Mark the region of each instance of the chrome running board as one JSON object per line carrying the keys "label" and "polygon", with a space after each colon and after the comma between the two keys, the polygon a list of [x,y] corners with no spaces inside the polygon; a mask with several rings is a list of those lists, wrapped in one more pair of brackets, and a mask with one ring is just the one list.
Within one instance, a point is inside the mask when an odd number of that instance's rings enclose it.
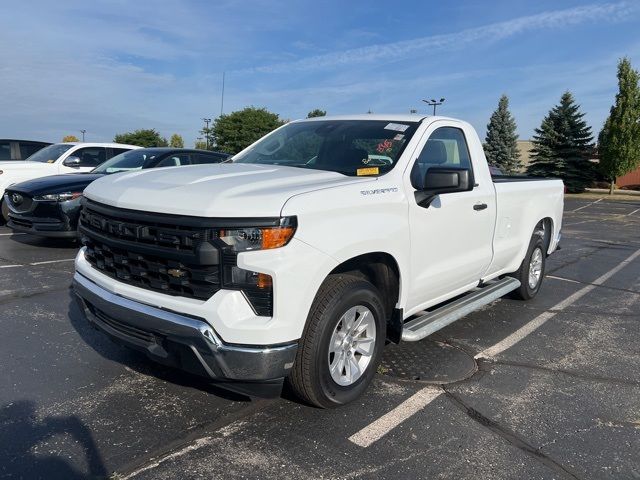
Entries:
{"label": "chrome running board", "polygon": [[502,279],[489,282],[458,299],[439,308],[416,318],[411,319],[405,323],[403,327],[402,340],[410,342],[419,341],[459,319],[520,287],[520,281],[511,277],[506,277]]}

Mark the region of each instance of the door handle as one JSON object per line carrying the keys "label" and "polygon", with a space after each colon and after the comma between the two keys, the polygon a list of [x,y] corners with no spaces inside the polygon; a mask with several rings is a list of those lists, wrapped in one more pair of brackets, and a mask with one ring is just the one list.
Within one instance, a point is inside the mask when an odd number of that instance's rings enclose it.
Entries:
{"label": "door handle", "polygon": [[485,209],[489,206],[485,203],[481,203],[479,204],[475,204],[473,207],[474,210],[476,211],[480,211]]}

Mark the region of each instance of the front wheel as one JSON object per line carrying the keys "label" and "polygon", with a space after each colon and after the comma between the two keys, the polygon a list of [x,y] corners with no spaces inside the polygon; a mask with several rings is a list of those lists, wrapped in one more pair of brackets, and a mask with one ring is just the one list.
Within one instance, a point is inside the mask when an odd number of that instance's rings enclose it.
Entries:
{"label": "front wheel", "polygon": [[314,301],[288,382],[296,395],[305,402],[323,408],[337,407],[353,401],[365,391],[375,374],[381,358],[386,336],[386,325],[385,310],[379,292],[371,283],[356,276],[345,274],[330,275],[320,289]]}
{"label": "front wheel", "polygon": [[534,233],[525,257],[519,269],[511,275],[521,282],[521,286],[510,294],[514,298],[524,300],[529,300],[535,297],[540,289],[544,276],[546,261],[546,257],[543,237]]}
{"label": "front wheel", "polygon": [[6,223],[9,219],[9,210],[8,206],[4,200],[0,197],[0,225]]}

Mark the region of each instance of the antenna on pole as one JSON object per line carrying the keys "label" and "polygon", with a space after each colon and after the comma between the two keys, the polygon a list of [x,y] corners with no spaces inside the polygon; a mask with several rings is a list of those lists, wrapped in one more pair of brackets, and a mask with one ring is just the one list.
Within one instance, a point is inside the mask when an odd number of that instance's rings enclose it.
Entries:
{"label": "antenna on pole", "polygon": [[223,114],[224,102],[225,81],[225,73],[227,73],[223,71],[222,79],[222,83],[221,102],[221,106],[220,115],[222,115]]}

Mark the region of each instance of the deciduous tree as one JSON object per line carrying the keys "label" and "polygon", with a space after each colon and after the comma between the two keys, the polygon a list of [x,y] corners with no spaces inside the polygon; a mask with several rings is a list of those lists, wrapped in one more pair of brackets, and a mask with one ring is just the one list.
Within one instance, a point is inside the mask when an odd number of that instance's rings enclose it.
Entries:
{"label": "deciduous tree", "polygon": [[167,139],[163,137],[154,129],[140,129],[132,132],[128,132],[120,134],[116,134],[114,138],[114,142],[140,146],[148,148],[151,147],[164,147],[168,146]]}
{"label": "deciduous tree", "polygon": [[63,137],[62,142],[79,142],[80,140],[74,135],[67,135]]}
{"label": "deciduous tree", "polygon": [[625,58],[619,61],[617,74],[618,82],[618,90],[614,104],[599,136],[598,147],[600,158],[600,170],[610,181],[610,194],[614,192],[616,178],[631,171],[640,165],[640,89],[639,85],[640,77],[639,72],[633,69],[629,60]]}
{"label": "deciduous tree", "polygon": [[174,133],[171,137],[169,142],[169,146],[175,148],[184,148],[184,141],[182,136]]}
{"label": "deciduous tree", "polygon": [[232,154],[237,153],[268,133],[284,124],[277,114],[268,111],[264,108],[247,107],[242,110],[222,115],[215,120],[213,126],[213,132],[215,140],[216,150]]}
{"label": "deciduous tree", "polygon": [[324,110],[318,109],[314,109],[307,114],[307,118],[321,117],[326,116],[327,112]]}

